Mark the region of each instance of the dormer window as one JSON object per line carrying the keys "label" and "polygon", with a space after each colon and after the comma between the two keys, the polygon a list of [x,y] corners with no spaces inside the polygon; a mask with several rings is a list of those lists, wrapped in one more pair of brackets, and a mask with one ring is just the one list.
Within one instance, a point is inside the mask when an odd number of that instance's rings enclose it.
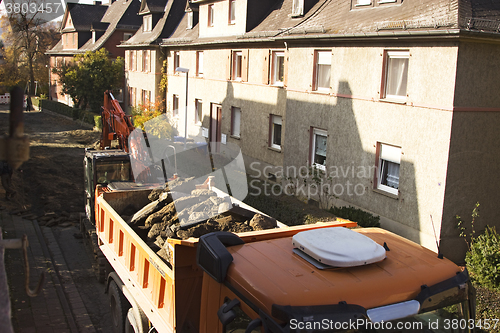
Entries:
{"label": "dormer window", "polygon": [[211,27],[214,25],[214,5],[212,4],[208,6],[208,26]]}
{"label": "dormer window", "polygon": [[152,15],[147,15],[143,17],[143,31],[146,32],[150,32],[152,29]]}
{"label": "dormer window", "polygon": [[193,11],[189,11],[188,13],[187,11],[187,29],[192,29],[193,27]]}
{"label": "dormer window", "polygon": [[293,0],[292,9],[292,17],[296,17],[303,16],[304,14],[304,0]]}
{"label": "dormer window", "polygon": [[229,3],[229,24],[235,24],[236,22],[235,8],[236,6],[236,0],[230,0]]}

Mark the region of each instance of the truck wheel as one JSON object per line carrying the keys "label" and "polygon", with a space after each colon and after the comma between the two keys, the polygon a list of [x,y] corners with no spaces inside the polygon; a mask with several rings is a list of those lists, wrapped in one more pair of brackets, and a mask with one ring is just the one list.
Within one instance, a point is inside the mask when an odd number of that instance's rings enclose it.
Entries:
{"label": "truck wheel", "polygon": [[128,310],[131,307],[124,295],[119,289],[117,285],[114,281],[111,281],[109,287],[109,298],[111,310],[111,316],[113,327],[113,332],[118,333],[125,333],[125,321]]}
{"label": "truck wheel", "polygon": [[144,313],[141,309],[132,307],[128,310],[127,317],[125,323],[125,333],[148,333],[148,320]]}

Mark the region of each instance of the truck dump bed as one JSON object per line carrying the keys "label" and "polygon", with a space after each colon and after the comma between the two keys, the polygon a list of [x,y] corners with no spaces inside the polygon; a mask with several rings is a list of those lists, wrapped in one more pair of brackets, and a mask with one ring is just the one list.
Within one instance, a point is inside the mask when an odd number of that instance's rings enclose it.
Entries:
{"label": "truck dump bed", "polygon": [[[149,202],[147,197],[151,190],[136,190],[130,191],[104,193],[96,199],[96,229],[99,239],[100,248],[120,278],[158,332],[193,331],[200,331],[200,314],[203,271],[198,266],[196,262],[196,250],[198,238],[191,238],[186,240],[168,239],[167,243],[170,261],[167,262],[160,258],[122,218],[119,213],[132,203],[139,209]],[[263,241],[291,236],[303,230],[336,226],[355,227],[356,223],[348,221],[329,222],[312,225],[280,228],[242,233],[238,235],[247,243]]]}

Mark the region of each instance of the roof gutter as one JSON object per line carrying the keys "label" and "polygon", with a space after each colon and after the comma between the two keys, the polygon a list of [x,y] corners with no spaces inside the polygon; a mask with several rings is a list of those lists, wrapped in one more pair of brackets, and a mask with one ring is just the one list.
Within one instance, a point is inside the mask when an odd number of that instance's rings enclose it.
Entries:
{"label": "roof gutter", "polygon": [[425,30],[383,31],[360,33],[328,34],[295,35],[291,34],[287,35],[278,35],[270,37],[264,37],[248,38],[243,35],[231,40],[212,40],[204,42],[200,41],[191,42],[186,40],[182,41],[170,42],[167,38],[159,44],[161,47],[184,46],[231,45],[229,44],[252,43],[260,43],[282,41],[327,41],[384,41],[391,40],[422,39],[433,39],[440,38],[449,39],[468,38],[481,39],[500,42],[500,33],[487,32],[481,31],[472,31],[458,28],[456,29],[430,30]]}

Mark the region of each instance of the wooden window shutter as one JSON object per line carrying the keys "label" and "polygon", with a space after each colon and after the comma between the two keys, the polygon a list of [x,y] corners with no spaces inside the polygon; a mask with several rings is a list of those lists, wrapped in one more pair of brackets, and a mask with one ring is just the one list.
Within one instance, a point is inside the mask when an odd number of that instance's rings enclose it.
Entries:
{"label": "wooden window shutter", "polygon": [[262,83],[265,84],[269,84],[269,72],[270,66],[271,60],[270,62],[271,55],[270,51],[268,51],[264,58],[263,69],[263,79]]}
{"label": "wooden window shutter", "polygon": [[249,49],[247,49],[242,51],[242,57],[243,55],[242,64],[242,81],[248,81],[248,75],[249,57]]}

